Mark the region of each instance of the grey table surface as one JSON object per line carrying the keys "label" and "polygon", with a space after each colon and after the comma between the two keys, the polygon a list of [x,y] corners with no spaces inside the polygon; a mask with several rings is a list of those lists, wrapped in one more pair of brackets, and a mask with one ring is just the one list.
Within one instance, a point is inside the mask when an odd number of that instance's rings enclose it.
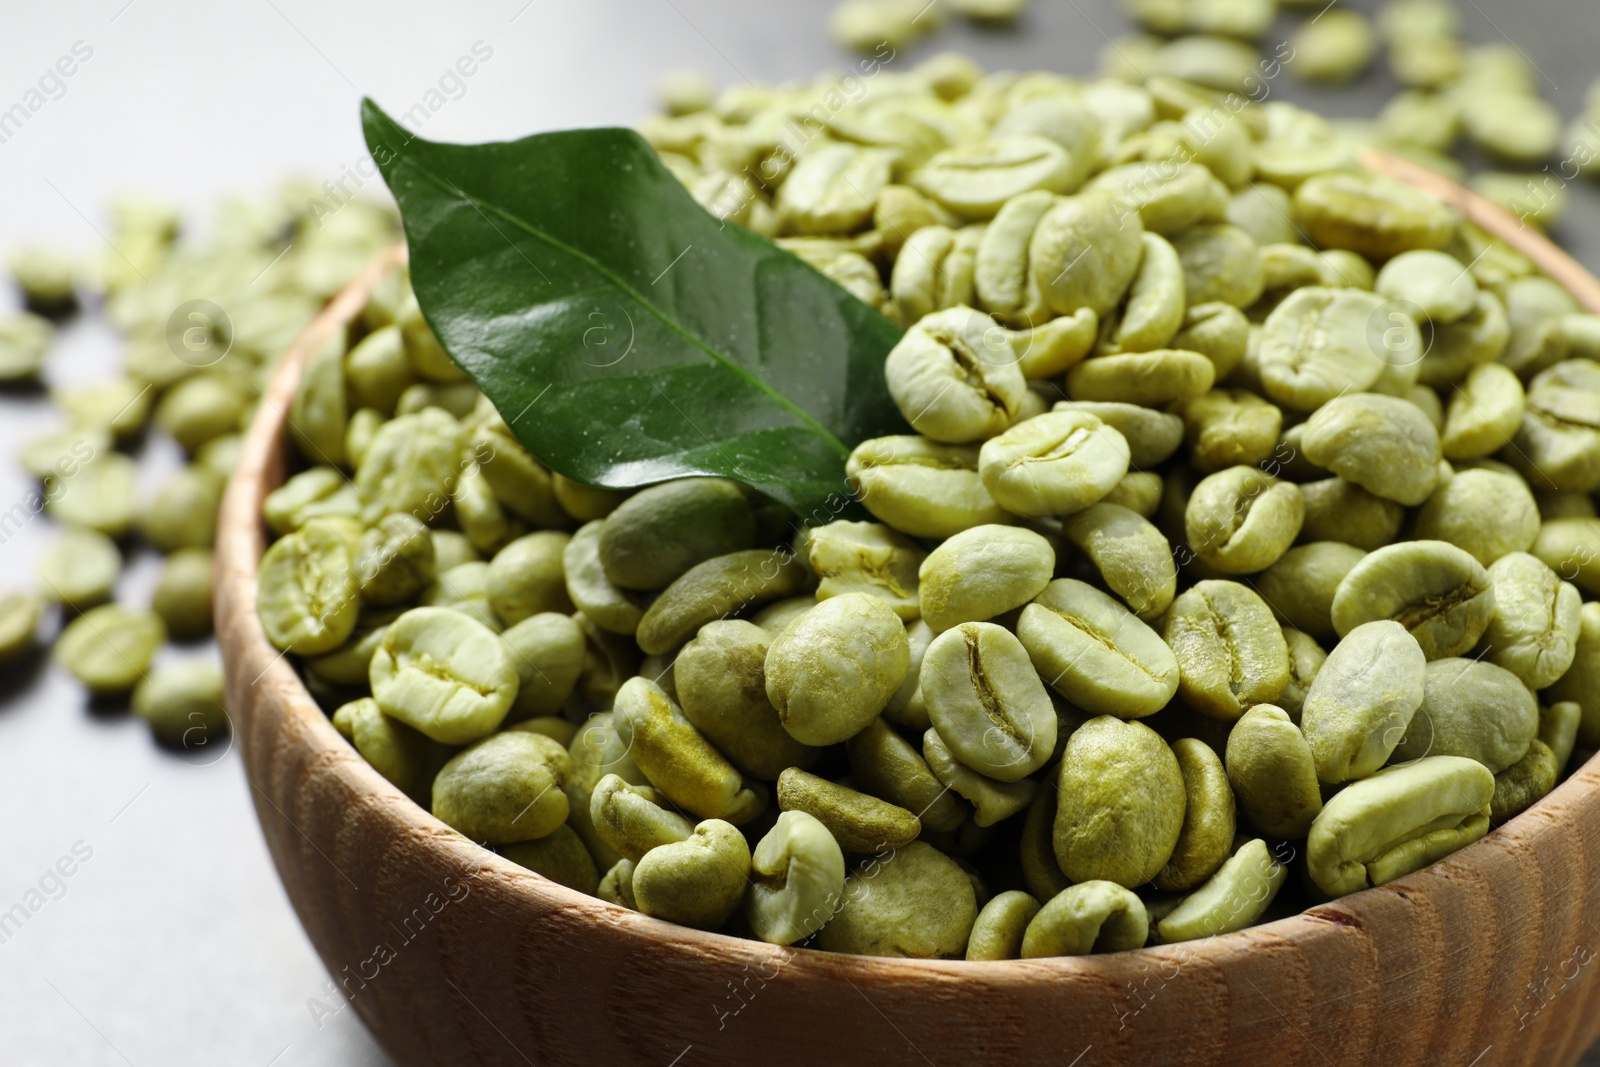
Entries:
{"label": "grey table surface", "polygon": [[[265,192],[287,174],[335,175],[363,159],[355,105],[365,93],[397,112],[411,108],[476,44],[491,51],[472,78],[452,84],[422,132],[446,141],[505,138],[544,128],[632,122],[650,111],[656,83],[668,68],[697,67],[722,83],[802,77],[851,62],[824,31],[829,0],[760,4],[730,0],[289,0],[84,0],[46,5],[6,3],[0,18],[0,112],[21,100],[62,54],[90,55],[0,147],[0,250],[33,239],[90,253],[101,251],[107,197],[132,189],[180,200],[201,230],[215,200],[229,192]],[[43,663],[0,676],[0,915],[20,904],[27,917],[0,928],[0,1062],[18,1065],[220,1065],[293,1067],[381,1065],[391,1062],[331,988],[279,885],[257,826],[238,756],[224,744],[183,757],[159,748],[123,708],[92,707],[72,679]],[[1537,67],[1547,96],[1567,115],[1578,112],[1600,42],[1600,14],[1580,0],[1462,0],[1470,39],[1514,42]],[[964,48],[987,66],[1090,72],[1109,39],[1129,29],[1113,0],[1039,0],[1017,31],[977,32],[960,26],[894,60],[904,66],[942,47]],[[49,375],[54,382],[91,380],[116,366],[116,338],[90,315],[67,329]],[[1368,117],[1395,88],[1382,73],[1351,89],[1316,93],[1285,75],[1269,91],[1340,116]],[[52,533],[42,517],[0,540],[0,589],[31,586],[34,561]],[[1589,267],[1600,270],[1600,191],[1583,185],[1559,235]],[[0,393],[0,456],[54,422],[41,397]],[[142,603],[153,584],[155,557],[137,556],[118,595]],[[0,512],[33,488],[9,459],[0,462]],[[177,461],[172,445],[147,444],[147,487]],[[1280,40],[1295,19],[1286,17],[1265,44]],[[177,654],[215,655],[203,645]]]}

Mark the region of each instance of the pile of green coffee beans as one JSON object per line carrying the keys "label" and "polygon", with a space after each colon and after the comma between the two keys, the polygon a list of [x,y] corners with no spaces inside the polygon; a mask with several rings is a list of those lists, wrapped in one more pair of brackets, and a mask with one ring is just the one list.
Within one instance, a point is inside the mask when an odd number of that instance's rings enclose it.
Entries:
{"label": "pile of green coffee beans", "polygon": [[[324,190],[293,182],[267,197],[224,201],[204,245],[179,240],[179,213],[164,205],[132,199],[115,203],[101,261],[86,268],[52,249],[22,249],[9,266],[28,310],[0,319],[0,383],[20,391],[45,385],[61,425],[21,448],[20,463],[40,484],[0,517],[6,539],[37,519],[59,528],[38,562],[39,589],[0,596],[0,661],[16,662],[38,652],[40,635],[54,633],[54,658],[99,700],[127,700],[164,743],[194,751],[222,740],[228,731],[221,672],[209,650],[193,647],[211,633],[211,553],[220,498],[237,459],[242,435],[277,360],[324,302],[399,234],[392,209],[360,201],[329,201]],[[49,359],[58,327],[79,311],[80,286],[97,294],[83,314],[100,313],[124,337],[121,374],[83,383]],[[148,607],[113,601],[128,560],[151,548],[165,557]],[[150,466],[139,459],[151,426],[179,445],[187,461],[148,492]],[[190,647],[172,658],[161,655],[168,640]]]}
{"label": "pile of green coffee beans", "polygon": [[[1127,0],[1126,11],[1144,30],[1109,42],[1103,53],[1103,73],[1139,84],[1157,73],[1243,94],[1259,102],[1274,94],[1273,81],[1283,73],[1321,85],[1342,85],[1371,71],[1380,52],[1386,52],[1388,70],[1405,88],[1371,119],[1339,121],[1333,127],[1350,152],[1369,146],[1406,158],[1461,182],[1470,181],[1458,147],[1469,146],[1493,167],[1471,175],[1470,185],[1532,226],[1547,227],[1559,219],[1568,201],[1567,185],[1581,175],[1594,176],[1600,161],[1599,81],[1590,94],[1591,107],[1563,131],[1562,117],[1539,93],[1545,78],[1522,51],[1509,41],[1472,45],[1462,40],[1462,14],[1454,0],[1393,0],[1382,7],[1375,22],[1357,10],[1310,0]],[[1279,8],[1300,8],[1306,18],[1275,36]]]}
{"label": "pile of green coffee beans", "polygon": [[736,87],[697,104],[691,85],[643,132],[708,210],[766,234],[908,328],[884,366],[889,391],[914,433],[860,442],[847,469],[868,522],[841,513],[798,516],[731,481],[694,477],[627,493],[589,489],[543,469],[440,349],[401,282],[380,293],[349,336],[311,361],[290,420],[305,467],[268,498],[259,606],[266,635],[303,664],[307,686],[374,769],[463,834],[560,883],[677,923],[846,953],[987,959],[1086,953],[1217,935],[1417,871],[1476,839],[1552,790],[1578,748],[1600,745],[1600,602],[1600,517],[1600,322],[1526,260],[1420,192],[1352,165],[1326,121],[1284,103],[1259,104],[1165,77],[1141,86],[1044,74],[993,74],[948,54],[912,71],[783,88]]}

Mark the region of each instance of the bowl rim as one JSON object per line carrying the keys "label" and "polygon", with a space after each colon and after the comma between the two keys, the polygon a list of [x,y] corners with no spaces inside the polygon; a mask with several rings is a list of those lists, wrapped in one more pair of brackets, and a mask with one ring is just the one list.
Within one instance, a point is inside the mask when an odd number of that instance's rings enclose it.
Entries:
{"label": "bowl rim", "polygon": [[[229,703],[252,789],[283,815],[256,779],[249,754],[260,709],[267,709],[267,736],[273,746],[310,745],[309,765],[381,808],[396,840],[407,838],[457,870],[493,879],[506,891],[542,909],[561,908],[647,950],[668,945],[735,964],[793,966],[847,978],[958,978],[980,969],[985,982],[1034,984],[1042,978],[1120,979],[1128,974],[1128,960],[1220,961],[1288,942],[1308,953],[1349,927],[1366,927],[1386,897],[1428,894],[1469,877],[1489,848],[1525,852],[1584,799],[1593,802],[1600,783],[1600,755],[1573,769],[1549,795],[1484,837],[1437,862],[1397,880],[1232,933],[1114,953],[1021,960],[910,959],[833,953],[680,926],[563,886],[519,865],[447,826],[382,776],[346,741],[308,692],[288,657],[270,645],[254,611],[259,559],[267,543],[261,505],[266,493],[280,484],[286,467],[288,415],[305,362],[364,308],[370,293],[407,262],[407,248],[402,241],[379,253],[302,331],[277,367],[246,435],[240,461],[222,504],[217,541],[216,627],[228,678]],[[1600,281],[1554,244],[1492,202],[1416,164],[1369,150],[1362,157],[1368,168],[1428,191],[1460,210],[1463,216],[1524,254],[1590,311],[1600,314]]]}

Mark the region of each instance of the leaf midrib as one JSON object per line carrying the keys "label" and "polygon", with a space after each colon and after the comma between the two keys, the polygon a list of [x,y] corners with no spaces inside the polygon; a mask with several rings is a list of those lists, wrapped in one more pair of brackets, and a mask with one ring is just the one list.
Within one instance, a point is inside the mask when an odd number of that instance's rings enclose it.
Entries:
{"label": "leaf midrib", "polygon": [[852,450],[814,416],[704,340],[686,329],[604,265],[592,257],[501,209],[491,202],[473,197],[454,183],[440,177],[412,157],[402,156],[397,162],[397,169],[408,167],[423,175],[442,192],[452,193],[481,212],[487,210],[529,235],[585,264],[655,317],[664,325],[761,392],[767,395],[811,427],[841,456],[848,457]]}

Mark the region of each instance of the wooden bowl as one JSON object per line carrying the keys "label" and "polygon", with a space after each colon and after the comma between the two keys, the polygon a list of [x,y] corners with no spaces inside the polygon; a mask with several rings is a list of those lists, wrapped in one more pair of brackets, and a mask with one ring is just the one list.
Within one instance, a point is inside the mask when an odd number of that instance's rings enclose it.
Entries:
{"label": "wooden bowl", "polygon": [[[258,624],[255,608],[263,496],[284,479],[286,416],[305,358],[359,311],[372,287],[405,259],[399,247],[380,257],[311,324],[283,362],[260,408],[223,507],[218,548],[217,612],[233,719],[262,828],[288,895],[342,993],[393,1057],[405,1065],[605,1065],[962,1064],[1151,1065],[1572,1064],[1600,1032],[1600,967],[1594,967],[1600,906],[1600,762],[1592,761],[1529,811],[1442,863],[1382,887],[1227,937],[1111,955],[1012,962],[902,961],[794,950],[670,925],[564,888],[478,847],[417,806],[369,767],[338,734]],[[1599,311],[1600,285],[1554,246],[1486,202],[1401,161],[1374,158],[1373,166],[1438,193],[1480,224],[1517,245]]]}

